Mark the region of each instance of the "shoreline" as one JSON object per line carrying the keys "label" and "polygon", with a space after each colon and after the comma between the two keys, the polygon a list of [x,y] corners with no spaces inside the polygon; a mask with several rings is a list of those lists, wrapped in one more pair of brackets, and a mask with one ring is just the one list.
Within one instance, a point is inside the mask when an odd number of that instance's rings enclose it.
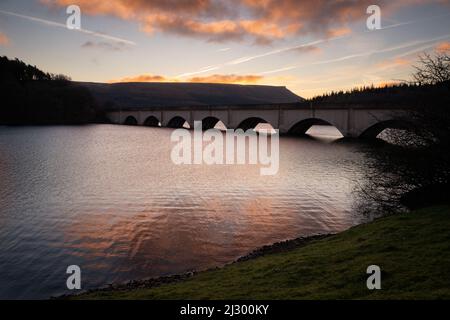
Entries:
{"label": "shoreline", "polygon": [[[206,300],[245,300],[250,297],[257,300],[284,300],[377,299],[450,299],[450,275],[447,270],[450,260],[450,237],[448,233],[450,229],[450,205],[440,205],[418,209],[408,212],[385,216],[332,235],[316,235],[280,242],[257,249],[229,264],[209,270],[140,281],[132,281],[125,284],[113,284],[108,287],[60,297],[62,299],[89,300]],[[382,271],[382,290],[370,290],[367,286],[367,267],[376,264]]]}
{"label": "shoreline", "polygon": [[181,282],[189,279],[196,275],[211,271],[225,268],[227,266],[255,259],[264,256],[293,250],[307,245],[315,241],[324,239],[340,233],[331,234],[317,234],[309,236],[304,236],[277,242],[259,247],[240,257],[230,262],[223,265],[202,270],[195,270],[184,273],[165,276],[154,277],[146,279],[141,279],[131,280],[120,283],[111,283],[102,287],[84,290],[74,294],[65,294],[57,296],[51,296],[50,299],[63,299],[72,298],[83,295],[95,293],[123,291],[123,292],[136,290],[137,289],[149,289],[159,287],[163,285]]}

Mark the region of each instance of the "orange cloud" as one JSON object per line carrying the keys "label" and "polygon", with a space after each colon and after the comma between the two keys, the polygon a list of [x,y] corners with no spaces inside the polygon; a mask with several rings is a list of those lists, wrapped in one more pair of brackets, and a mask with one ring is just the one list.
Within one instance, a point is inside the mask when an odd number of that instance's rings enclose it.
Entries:
{"label": "orange cloud", "polygon": [[[235,84],[253,84],[262,81],[265,77],[258,75],[236,75],[232,74],[228,75],[218,74],[202,77],[195,77],[187,79],[186,82],[201,83],[212,83]],[[159,75],[144,74],[131,77],[127,77],[117,80],[112,80],[108,81],[109,83],[130,82],[180,82],[176,79],[167,78]]]}
{"label": "orange cloud", "polygon": [[9,38],[2,32],[0,30],[0,45],[4,45],[5,46],[9,44],[10,42]]}
{"label": "orange cloud", "polygon": [[[83,13],[91,15],[107,15],[139,22],[142,30],[149,33],[162,32],[177,35],[200,38],[210,41],[240,41],[248,39],[260,44],[266,44],[279,39],[312,33],[319,33],[330,36],[346,35],[351,32],[347,24],[367,18],[366,8],[372,4],[373,0],[342,0],[338,1],[318,0],[219,0],[77,0],[77,4],[82,8]],[[407,5],[417,5],[425,3],[442,3],[442,0],[401,0],[397,1],[379,0],[377,4],[383,8],[383,14],[386,15]],[[48,6],[65,7],[73,3],[73,0],[41,0],[42,3]]]}
{"label": "orange cloud", "polygon": [[412,61],[410,59],[402,58],[394,58],[396,59],[391,59],[385,60],[377,64],[377,67],[382,68],[389,68],[405,66],[411,65]]}
{"label": "orange cloud", "polygon": [[142,74],[144,75],[139,75],[131,77],[127,77],[117,80],[111,80],[107,82],[111,83],[128,82],[172,82],[171,80],[167,79],[163,76],[158,75]]}
{"label": "orange cloud", "polygon": [[189,78],[188,82],[207,83],[216,83],[237,84],[248,84],[257,83],[265,77],[258,75],[224,75],[216,74],[210,76]]}
{"label": "orange cloud", "polygon": [[450,42],[443,42],[437,45],[436,49],[439,53],[443,53],[450,52]]}
{"label": "orange cloud", "polygon": [[351,33],[352,32],[350,28],[346,27],[340,27],[342,28],[337,28],[328,30],[327,32],[327,36],[331,38],[334,37],[338,37],[347,35]]}

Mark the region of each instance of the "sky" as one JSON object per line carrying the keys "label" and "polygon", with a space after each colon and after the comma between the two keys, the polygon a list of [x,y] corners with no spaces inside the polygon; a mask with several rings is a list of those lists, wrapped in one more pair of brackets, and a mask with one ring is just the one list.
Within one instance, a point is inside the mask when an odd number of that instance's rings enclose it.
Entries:
{"label": "sky", "polygon": [[[450,51],[450,0],[398,0],[394,1],[314,0],[108,0],[0,0],[0,55],[20,59],[49,72],[68,75],[75,81],[112,82],[151,81],[156,82],[203,82],[270,85],[284,86],[300,96],[307,98],[334,90],[343,90],[365,85],[379,86],[410,79],[419,54]],[[77,5],[81,11],[81,30],[70,30],[65,24],[70,15],[66,11],[69,5]],[[366,9],[375,3],[380,9],[381,29],[369,30],[366,21],[372,15]]]}

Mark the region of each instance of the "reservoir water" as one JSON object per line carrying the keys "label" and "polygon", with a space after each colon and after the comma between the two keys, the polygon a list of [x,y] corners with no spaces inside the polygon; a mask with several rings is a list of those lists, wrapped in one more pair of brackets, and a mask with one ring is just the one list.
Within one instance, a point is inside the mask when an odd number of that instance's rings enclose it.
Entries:
{"label": "reservoir water", "polygon": [[[365,159],[358,144],[339,143],[333,136],[324,139],[280,137],[280,167],[277,176],[261,176],[259,165],[174,165],[169,157],[173,144],[170,140],[171,129],[104,125],[92,125],[76,127],[0,127],[0,298],[43,298],[71,292],[66,289],[66,270],[69,265],[79,265],[82,271],[82,289],[104,286],[109,283],[174,274],[224,265],[263,245],[301,236],[342,231],[365,220],[353,210],[355,186],[364,179]],[[327,128],[315,128],[323,133]]]}

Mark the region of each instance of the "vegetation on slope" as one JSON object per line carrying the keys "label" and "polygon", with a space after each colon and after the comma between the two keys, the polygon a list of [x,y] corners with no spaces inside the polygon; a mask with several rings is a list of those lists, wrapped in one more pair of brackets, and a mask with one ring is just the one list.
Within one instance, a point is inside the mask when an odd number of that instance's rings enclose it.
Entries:
{"label": "vegetation on slope", "polygon": [[0,57],[0,89],[2,102],[0,109],[0,125],[11,125],[72,124],[77,124],[93,122],[98,116],[98,110],[96,110],[94,100],[88,89],[81,86],[76,86],[71,82],[69,78],[63,75],[56,75],[44,72],[34,66],[29,65],[17,59],[11,61],[6,57]]}

